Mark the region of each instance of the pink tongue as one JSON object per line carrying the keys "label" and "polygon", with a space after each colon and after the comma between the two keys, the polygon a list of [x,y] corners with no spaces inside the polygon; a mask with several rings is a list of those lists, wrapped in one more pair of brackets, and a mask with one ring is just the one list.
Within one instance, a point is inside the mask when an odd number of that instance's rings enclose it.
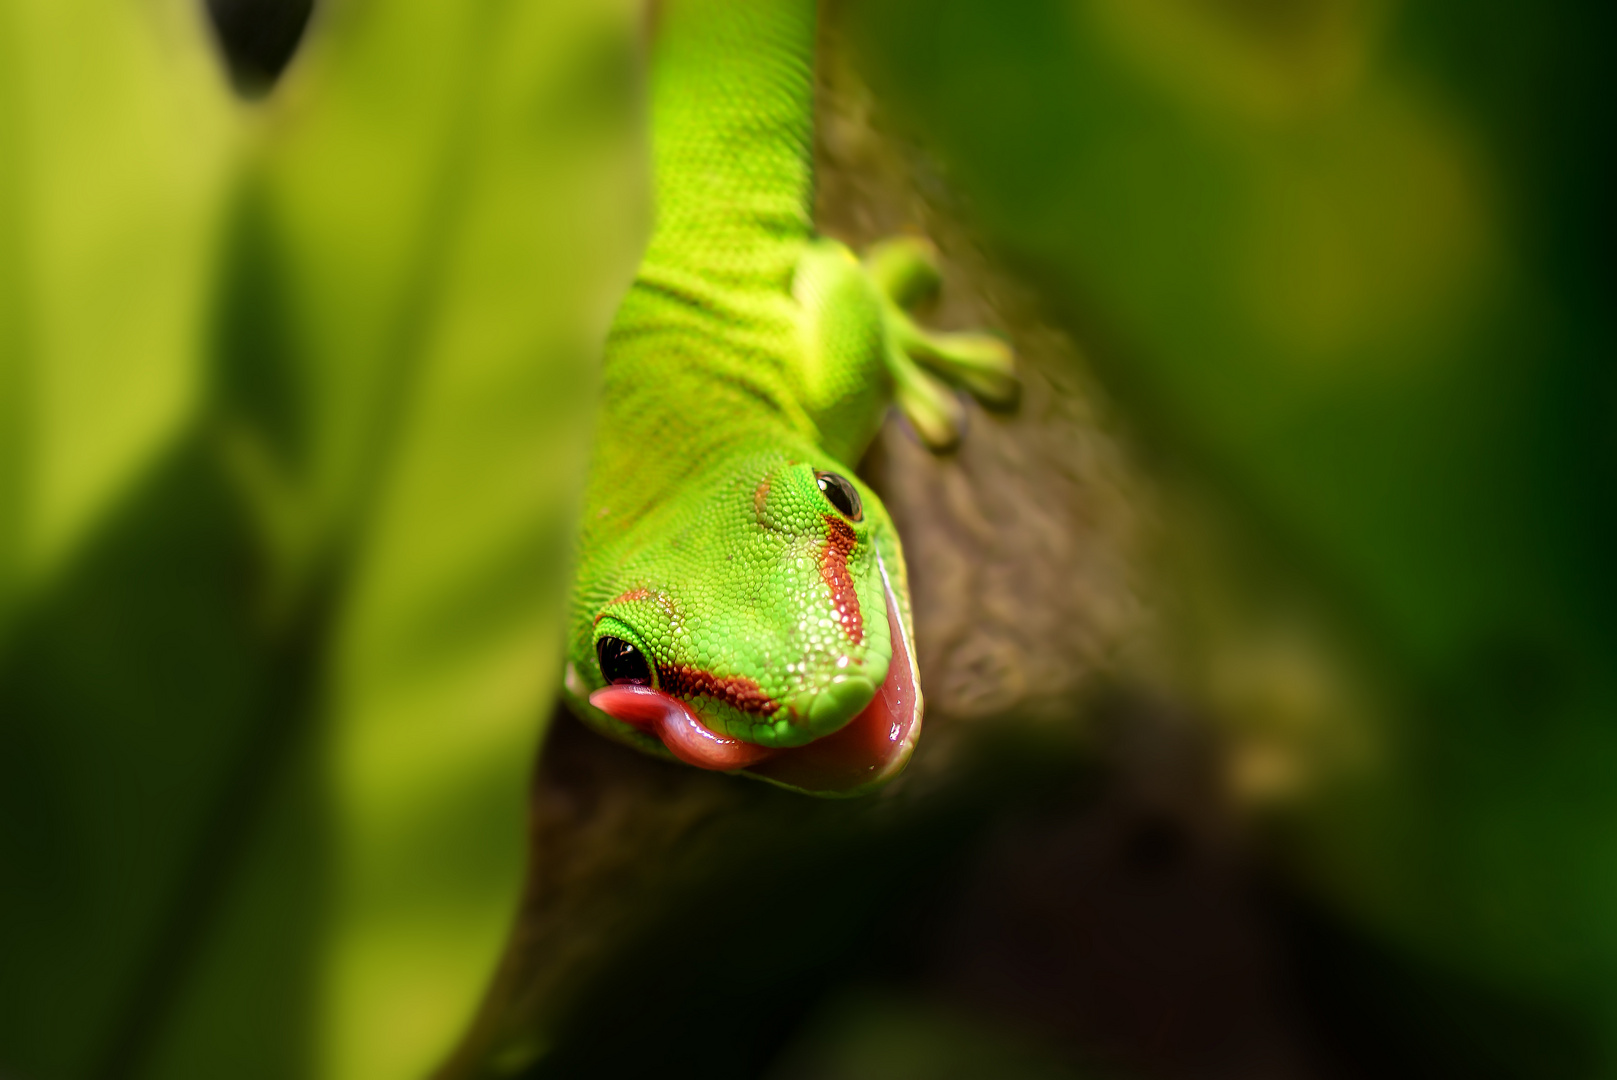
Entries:
{"label": "pink tongue", "polygon": [[653,688],[635,685],[613,685],[590,694],[591,704],[617,719],[658,736],[671,753],[684,762],[701,768],[724,771],[740,769],[773,755],[774,750],[721,735],[704,726],[684,702]]}
{"label": "pink tongue", "polygon": [[893,652],[887,676],[870,704],[841,729],[802,747],[776,750],[718,734],[704,725],[684,702],[649,686],[613,685],[591,693],[590,703],[612,717],[659,737],[669,751],[682,761],[701,768],[723,771],[743,769],[806,791],[829,793],[851,792],[894,775],[907,760],[920,730],[920,705],[910,653],[890,584],[884,590]]}

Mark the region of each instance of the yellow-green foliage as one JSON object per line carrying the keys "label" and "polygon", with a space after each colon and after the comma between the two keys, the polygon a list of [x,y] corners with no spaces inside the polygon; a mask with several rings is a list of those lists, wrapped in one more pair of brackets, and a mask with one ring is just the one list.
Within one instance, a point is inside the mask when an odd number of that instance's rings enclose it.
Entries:
{"label": "yellow-green foliage", "polygon": [[555,680],[573,507],[582,477],[599,346],[648,220],[634,91],[637,18],[631,3],[339,2],[322,7],[283,84],[257,104],[233,96],[195,3],[176,0],[3,0],[0,20],[0,1073],[55,1079],[106,1071],[163,1077],[416,1077],[444,1055],[476,1005],[514,914],[522,872],[526,781]]}

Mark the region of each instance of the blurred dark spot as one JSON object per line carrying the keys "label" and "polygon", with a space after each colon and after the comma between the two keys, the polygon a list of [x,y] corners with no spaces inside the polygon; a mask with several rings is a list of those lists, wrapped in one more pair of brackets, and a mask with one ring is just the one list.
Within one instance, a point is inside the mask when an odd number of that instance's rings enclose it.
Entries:
{"label": "blurred dark spot", "polygon": [[1281,931],[1296,991],[1293,1016],[1304,1028],[1326,1068],[1325,1080],[1465,1078],[1469,1080],[1581,1080],[1601,1075],[1600,1048],[1580,1016],[1533,999],[1531,993],[1482,984],[1423,962],[1348,924],[1285,887],[1270,887],[1269,924]]}
{"label": "blurred dark spot", "polygon": [[1189,849],[1189,840],[1184,831],[1177,823],[1163,816],[1152,815],[1143,819],[1127,833],[1121,846],[1122,861],[1127,868],[1146,874],[1159,873],[1170,869],[1185,858]]}
{"label": "blurred dark spot", "polygon": [[1499,634],[1484,640],[1475,647],[1455,682],[1457,686],[1469,689],[1470,704],[1517,718],[1542,718],[1560,711],[1568,701],[1568,676],[1563,661],[1544,643],[1521,635]]}
{"label": "blurred dark spot", "polygon": [[259,97],[269,92],[294,55],[312,14],[313,0],[204,0],[235,88],[245,97]]}

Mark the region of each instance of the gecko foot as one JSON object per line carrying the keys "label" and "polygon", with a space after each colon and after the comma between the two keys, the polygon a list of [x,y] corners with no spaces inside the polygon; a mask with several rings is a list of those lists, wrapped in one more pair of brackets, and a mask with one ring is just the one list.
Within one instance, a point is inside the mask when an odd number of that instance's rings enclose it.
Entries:
{"label": "gecko foot", "polygon": [[916,324],[910,311],[936,294],[941,282],[935,249],[926,239],[903,237],[877,243],[866,252],[862,265],[882,296],[887,331],[886,360],[895,385],[895,399],[924,443],[939,453],[956,445],[964,418],[962,405],[951,387],[960,386],[989,408],[1008,409],[1015,406],[1021,392],[1011,348],[1002,339],[983,333],[945,333],[929,331]]}

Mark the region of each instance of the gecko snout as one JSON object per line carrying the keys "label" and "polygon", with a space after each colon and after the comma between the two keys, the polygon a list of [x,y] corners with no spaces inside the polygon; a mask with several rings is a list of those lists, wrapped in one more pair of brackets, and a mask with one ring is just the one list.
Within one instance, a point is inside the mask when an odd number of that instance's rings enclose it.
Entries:
{"label": "gecko snout", "polygon": [[791,703],[791,711],[794,723],[816,738],[838,730],[862,711],[876,695],[876,683],[863,675],[836,675],[829,685],[817,691],[802,691]]}

